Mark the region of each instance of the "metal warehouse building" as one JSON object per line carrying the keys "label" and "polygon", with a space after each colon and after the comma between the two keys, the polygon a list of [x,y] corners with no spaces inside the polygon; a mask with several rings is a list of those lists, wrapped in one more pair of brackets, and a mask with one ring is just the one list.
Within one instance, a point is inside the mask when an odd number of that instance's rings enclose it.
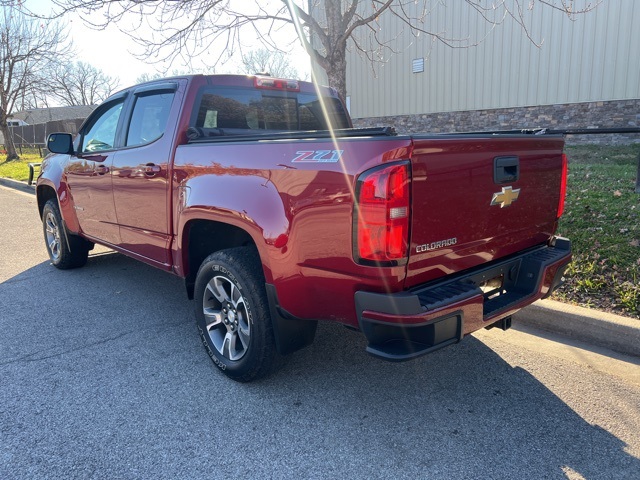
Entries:
{"label": "metal warehouse building", "polygon": [[[430,13],[425,18],[424,29],[477,46],[453,48],[427,35],[413,36],[403,23],[391,15],[381,15],[375,25],[382,38],[389,39],[393,54],[388,49],[385,62],[374,66],[354,48],[348,53],[347,74],[347,103],[358,126],[389,124],[404,132],[429,131],[436,132],[545,127],[560,128],[615,127],[640,127],[640,2],[632,0],[604,0],[593,11],[570,18],[562,12],[536,2],[528,9],[529,1],[521,2],[524,22],[531,27],[528,32],[509,18],[494,28],[463,1],[429,2]],[[408,6],[417,15],[424,1],[417,1]],[[590,136],[589,141],[612,141],[609,136]],[[576,1],[576,8],[597,2]],[[640,136],[635,136],[615,139],[639,141]]]}

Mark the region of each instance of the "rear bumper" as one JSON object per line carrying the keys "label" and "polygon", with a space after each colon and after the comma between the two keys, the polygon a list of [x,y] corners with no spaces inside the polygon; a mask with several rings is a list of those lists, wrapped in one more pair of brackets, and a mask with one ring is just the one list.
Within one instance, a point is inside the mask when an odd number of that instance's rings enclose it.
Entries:
{"label": "rear bumper", "polygon": [[[409,291],[392,294],[382,294],[356,291],[355,300],[360,328],[369,341],[367,352],[377,357],[393,361],[408,360],[459,341],[466,335],[497,322],[539,299],[545,298],[561,285],[564,272],[571,259],[571,242],[567,239],[558,237],[549,245],[545,245],[437,282],[414,288]],[[490,294],[483,292],[479,286],[491,279],[500,279],[502,286]]]}

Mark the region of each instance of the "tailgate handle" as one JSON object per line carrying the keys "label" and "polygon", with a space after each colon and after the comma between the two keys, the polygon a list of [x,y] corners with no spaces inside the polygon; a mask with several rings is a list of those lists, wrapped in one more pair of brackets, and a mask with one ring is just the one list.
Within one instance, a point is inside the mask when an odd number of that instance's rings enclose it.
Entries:
{"label": "tailgate handle", "polygon": [[516,156],[507,156],[503,157],[494,157],[494,182],[498,184],[516,182],[519,178],[519,158]]}

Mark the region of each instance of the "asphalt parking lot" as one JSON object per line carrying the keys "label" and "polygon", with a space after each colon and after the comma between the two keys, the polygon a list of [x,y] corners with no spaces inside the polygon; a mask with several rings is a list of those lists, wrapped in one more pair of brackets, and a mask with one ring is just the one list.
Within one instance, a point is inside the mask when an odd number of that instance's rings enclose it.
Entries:
{"label": "asphalt parking lot", "polygon": [[637,478],[640,467],[640,383],[634,375],[640,371],[638,359],[577,348],[572,357],[556,352],[553,339],[538,338],[525,332],[491,330],[410,363],[390,364],[367,356],[362,336],[337,325],[320,325],[314,345],[289,357],[278,373],[253,384],[233,383],[216,370],[200,344],[194,323],[192,302],[188,301],[180,279],[104,249],[91,256],[86,268],[58,272],[47,260],[33,195],[0,188],[0,478],[497,478]]}

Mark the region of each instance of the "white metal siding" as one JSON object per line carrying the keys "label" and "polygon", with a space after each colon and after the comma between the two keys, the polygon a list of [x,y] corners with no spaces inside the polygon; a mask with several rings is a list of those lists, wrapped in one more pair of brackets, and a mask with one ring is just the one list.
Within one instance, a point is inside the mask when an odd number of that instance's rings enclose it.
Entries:
{"label": "white metal siding", "polygon": [[[416,38],[392,15],[381,15],[379,26],[393,42],[394,54],[387,54],[388,62],[375,66],[375,77],[368,61],[352,49],[348,56],[347,77],[348,94],[351,98],[351,113],[354,118],[556,104],[640,98],[640,5],[635,0],[606,0],[593,11],[570,20],[561,12],[536,3],[533,11],[524,10],[534,40],[543,41],[540,49],[528,39],[521,27],[508,19],[491,31],[490,25],[461,1],[431,2],[433,9],[426,21],[426,28],[453,38],[485,39],[480,45],[467,48],[451,48],[425,35]],[[412,73],[412,60],[425,57],[424,73]]]}

